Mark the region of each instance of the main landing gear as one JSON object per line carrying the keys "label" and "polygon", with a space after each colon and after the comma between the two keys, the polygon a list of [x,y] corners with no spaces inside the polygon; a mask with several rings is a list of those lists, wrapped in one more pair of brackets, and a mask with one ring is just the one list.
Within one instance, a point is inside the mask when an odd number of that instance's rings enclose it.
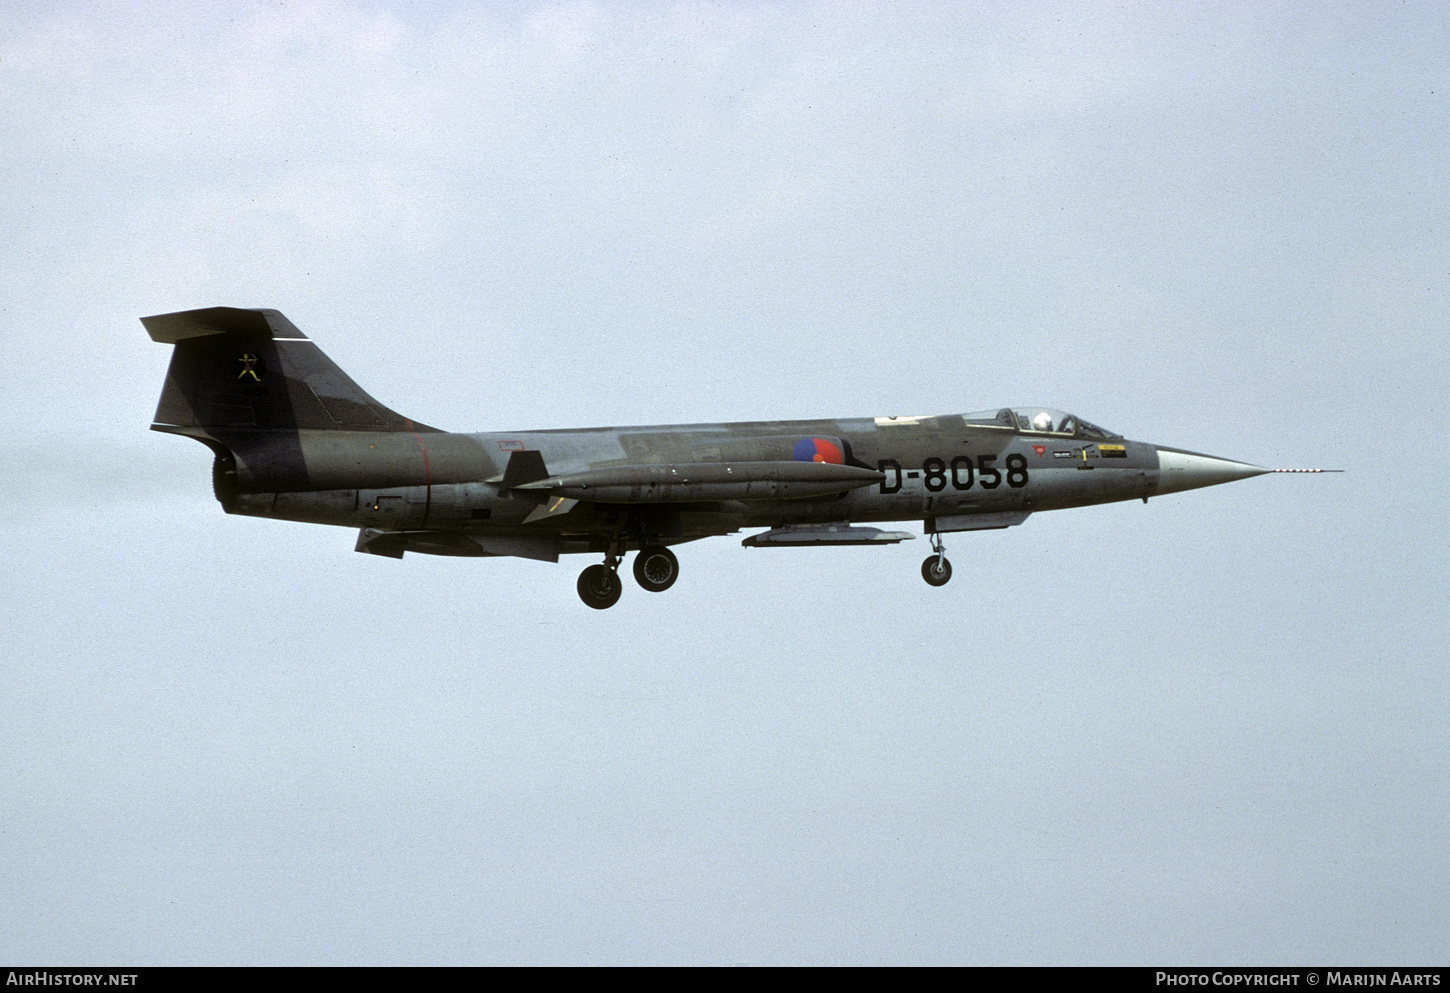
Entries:
{"label": "main landing gear", "polygon": [[606,609],[614,605],[619,599],[622,592],[622,582],[617,575],[617,562],[612,565],[594,565],[587,568],[582,572],[577,583],[577,590],[584,603],[594,609]]}
{"label": "main landing gear", "polygon": [[950,580],[952,573],[951,563],[944,557],[944,546],[940,533],[932,533],[931,538],[931,544],[935,554],[926,558],[922,565],[922,576],[927,583],[935,587],[943,586]]}
{"label": "main landing gear", "polygon": [[[595,609],[606,609],[617,603],[622,592],[623,583],[618,573],[623,548],[616,544],[607,552],[605,563],[588,567],[581,573],[577,585],[578,592],[585,605]],[[658,544],[645,544],[634,560],[633,571],[637,582],[644,589],[651,592],[662,592],[673,585],[679,575],[679,564],[675,555],[668,547]]]}
{"label": "main landing gear", "polygon": [[662,592],[674,584],[679,575],[679,563],[673,552],[666,546],[655,544],[644,546],[635,558],[633,567],[634,575],[639,585],[644,589],[651,592]]}

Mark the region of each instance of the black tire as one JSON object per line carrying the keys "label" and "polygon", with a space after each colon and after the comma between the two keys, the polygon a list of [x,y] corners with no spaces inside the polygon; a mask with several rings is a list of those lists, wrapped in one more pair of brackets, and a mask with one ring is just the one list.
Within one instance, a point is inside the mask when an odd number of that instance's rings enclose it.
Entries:
{"label": "black tire", "polygon": [[620,598],[623,585],[617,574],[601,565],[595,565],[587,568],[581,573],[577,585],[579,596],[588,607],[601,610],[613,606]]}
{"label": "black tire", "polygon": [[951,579],[952,569],[949,560],[934,554],[924,560],[922,567],[922,575],[925,581],[930,585],[937,587],[945,585]]}
{"label": "black tire", "polygon": [[634,559],[633,569],[636,580],[643,589],[652,592],[661,592],[671,587],[679,576],[679,563],[673,552],[666,546],[655,544],[644,547]]}

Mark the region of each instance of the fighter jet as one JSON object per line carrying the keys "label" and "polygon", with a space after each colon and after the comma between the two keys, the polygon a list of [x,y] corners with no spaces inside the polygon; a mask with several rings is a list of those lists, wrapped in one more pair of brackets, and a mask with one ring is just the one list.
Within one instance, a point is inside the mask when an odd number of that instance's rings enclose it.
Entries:
{"label": "fighter jet", "polygon": [[939,588],[952,578],[942,535],[1020,525],[1033,513],[1150,497],[1245,479],[1278,470],[1128,439],[1066,412],[1044,407],[1008,407],[965,414],[479,433],[445,432],[394,413],[365,392],[277,310],[217,307],[140,318],[152,340],[175,346],[151,429],[189,437],[212,449],[214,494],[227,513],[358,528],[356,551],[401,559],[406,552],[456,556],[515,556],[552,562],[569,553],[602,555],[576,582],[580,598],[591,608],[608,609],[622,596],[621,563],[630,551],[637,584],[651,593],[670,589],[680,573],[673,545],[762,527],[741,542],[751,548],[895,544],[915,536],[870,524],[920,520],[933,550],[921,565],[924,581]]}

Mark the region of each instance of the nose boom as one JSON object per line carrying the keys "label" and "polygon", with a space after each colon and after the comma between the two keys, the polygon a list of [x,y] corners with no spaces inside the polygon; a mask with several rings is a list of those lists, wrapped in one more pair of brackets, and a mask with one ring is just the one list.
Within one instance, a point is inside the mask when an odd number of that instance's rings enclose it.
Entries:
{"label": "nose boom", "polygon": [[1155,445],[1159,458],[1159,472],[1155,494],[1160,495],[1220,484],[1269,473],[1273,470],[1245,463]]}

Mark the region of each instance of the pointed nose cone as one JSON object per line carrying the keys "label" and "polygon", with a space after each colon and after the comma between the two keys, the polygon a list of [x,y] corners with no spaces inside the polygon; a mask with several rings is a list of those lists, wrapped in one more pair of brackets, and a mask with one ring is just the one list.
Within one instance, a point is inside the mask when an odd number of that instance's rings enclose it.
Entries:
{"label": "pointed nose cone", "polygon": [[1272,470],[1253,465],[1175,449],[1156,446],[1159,458],[1159,470],[1156,494],[1161,495],[1230,482],[1272,472]]}

